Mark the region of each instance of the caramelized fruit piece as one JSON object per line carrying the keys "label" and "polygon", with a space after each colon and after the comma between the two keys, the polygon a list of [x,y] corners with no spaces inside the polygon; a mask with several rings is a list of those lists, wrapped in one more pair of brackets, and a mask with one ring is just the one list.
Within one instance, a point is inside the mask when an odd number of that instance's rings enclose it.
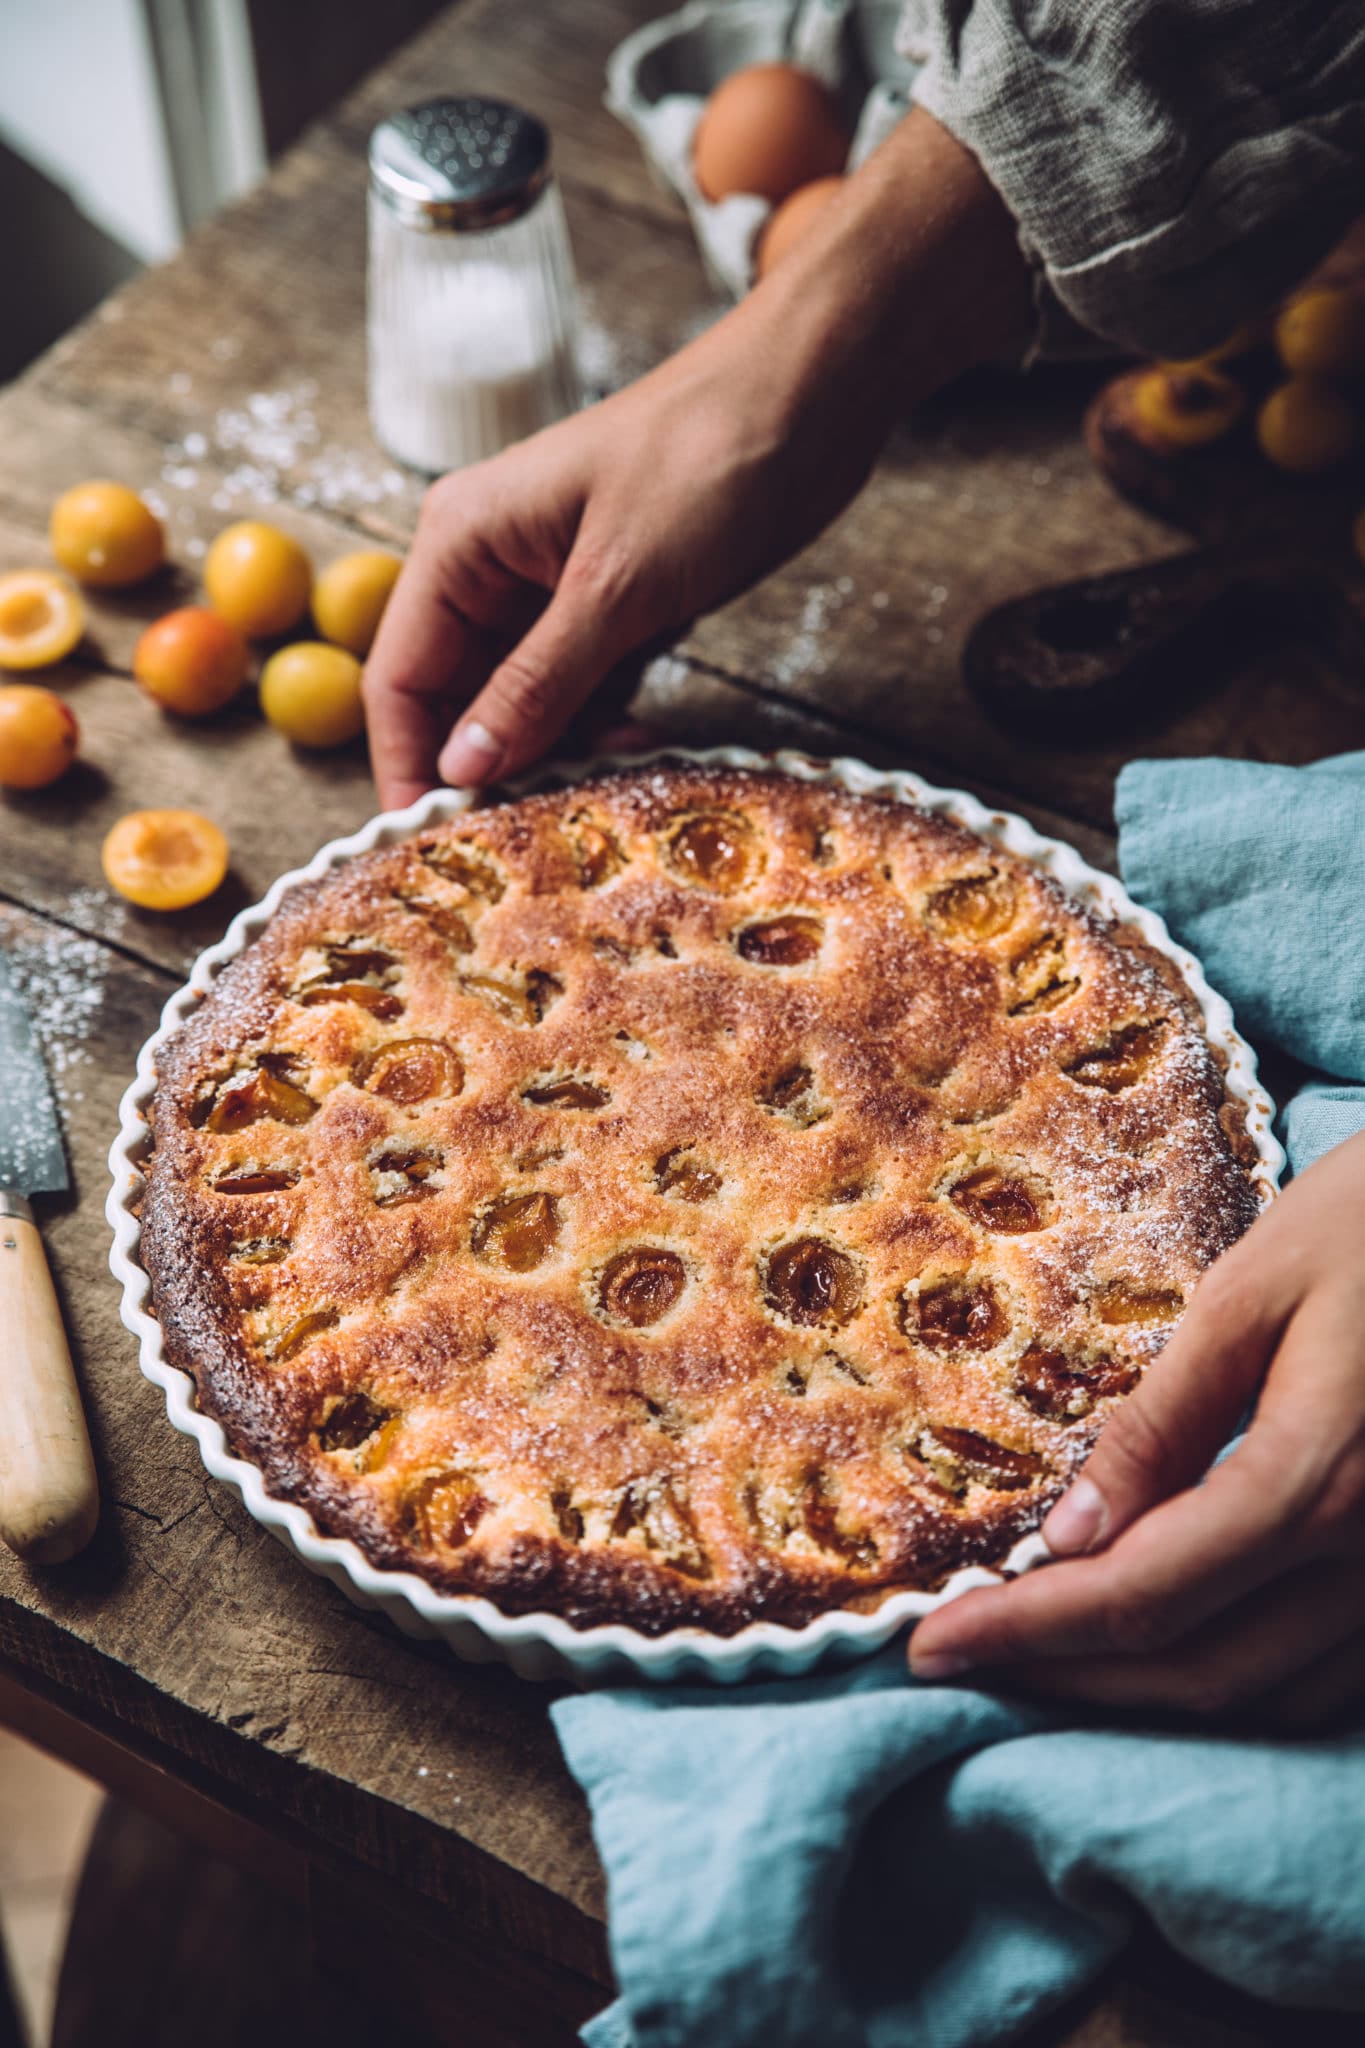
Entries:
{"label": "caramelized fruit piece", "polygon": [[374,1155],[369,1162],[375,1200],[378,1206],[388,1206],[429,1196],[437,1190],[431,1184],[432,1177],[444,1163],[441,1155],[422,1148],[391,1148]]}
{"label": "caramelized fruit piece", "polygon": [[205,1128],[215,1134],[235,1133],[259,1121],[268,1120],[295,1126],[305,1123],[316,1113],[318,1102],[284,1073],[267,1064],[268,1056],[255,1069],[230,1079],[220,1090],[205,1120]]}
{"label": "caramelized fruit piece", "polygon": [[694,814],[676,824],[666,838],[664,850],[666,863],[685,881],[726,895],[735,892],[758,870],[759,856],[754,829],[747,819],[737,813],[719,810]]}
{"label": "caramelized fruit piece", "polygon": [[249,1266],[264,1266],[282,1262],[287,1257],[291,1247],[290,1239],[281,1237],[258,1236],[233,1242],[229,1249],[229,1257]]}
{"label": "caramelized fruit piece", "polygon": [[985,1351],[997,1345],[1009,1330],[1009,1319],[993,1287],[986,1281],[949,1280],[921,1290],[917,1295],[906,1293],[901,1302],[901,1326],[905,1335],[938,1352]]}
{"label": "caramelized fruit piece", "polygon": [[580,814],[569,820],[569,843],[579,886],[585,889],[597,889],[615,876],[625,865],[625,854],[611,831]]}
{"label": "caramelized fruit piece", "polygon": [[85,629],[85,607],[80,595],[65,578],[45,569],[15,571],[0,575],[0,669],[25,670],[47,666],[65,658],[78,644]]}
{"label": "caramelized fruit piece", "polygon": [[560,1536],[567,1542],[576,1544],[582,1540],[585,1530],[585,1524],[583,1514],[574,1503],[570,1488],[566,1484],[553,1489],[550,1498],[550,1504]]}
{"label": "caramelized fruit piece", "polygon": [[471,1239],[474,1252],[490,1264],[518,1273],[534,1270],[549,1255],[558,1238],[560,1226],[559,1206],[554,1196],[538,1191],[525,1194],[504,1196],[489,1204],[476,1219]]}
{"label": "caramelized fruit piece", "polygon": [[391,1041],[360,1059],[352,1073],[357,1085],[403,1106],[411,1106],[429,1099],[459,1094],[464,1077],[462,1064],[450,1047],[439,1041],[417,1038]]}
{"label": "caramelized fruit piece", "polygon": [[821,919],[805,914],[789,914],[746,927],[738,935],[736,946],[742,958],[751,963],[777,967],[788,967],[807,963],[818,956],[823,939],[824,927]]}
{"label": "caramelized fruit piece", "polygon": [[218,1193],[251,1195],[278,1192],[296,1184],[300,1178],[300,1170],[295,1167],[270,1167],[244,1163],[225,1168],[212,1181],[213,1190]]}
{"label": "caramelized fruit piece", "polygon": [[402,1013],[403,1004],[395,995],[366,983],[338,983],[313,987],[301,993],[299,1000],[305,1007],[334,1002],[349,1002],[363,1008],[383,1021],[392,1021]]}
{"label": "caramelized fruit piece", "polygon": [[379,1406],[366,1393],[357,1391],[344,1395],[331,1407],[315,1433],[320,1449],[326,1452],[358,1449],[393,1419],[393,1411]]}
{"label": "caramelized fruit piece", "polygon": [[214,823],[192,810],[142,810],[125,815],[110,829],[101,849],[101,867],[111,887],[139,907],[155,910],[177,910],[199,903],[216,890],[227,873],[229,854],[228,841]]}
{"label": "caramelized fruit piece", "polygon": [[337,1325],[340,1319],[339,1312],[333,1308],[322,1308],[307,1312],[277,1329],[268,1339],[265,1348],[267,1358],[275,1364],[293,1356],[315,1336]]}
{"label": "caramelized fruit piece", "polygon": [[609,1091],[595,1083],[575,1077],[565,1077],[531,1085],[523,1091],[524,1099],[537,1106],[567,1109],[594,1109],[602,1107],[610,1101]]}
{"label": "caramelized fruit piece", "polygon": [[616,1254],[604,1268],[597,1286],[598,1307],[612,1320],[637,1328],[648,1327],[661,1319],[680,1299],[686,1283],[686,1269],[679,1255],[662,1247],[640,1246]]}
{"label": "caramelized fruit piece", "polygon": [[399,971],[397,959],[382,949],[348,945],[326,947],[326,967],[298,992],[297,999],[304,1007],[346,1001],[364,1008],[382,1020],[391,1020],[402,1013],[403,1003],[391,990]]}
{"label": "caramelized fruit piece", "polygon": [[809,1482],[804,1497],[804,1521],[808,1533],[821,1548],[831,1551],[855,1568],[870,1569],[876,1565],[878,1554],[875,1542],[866,1531],[848,1529],[840,1519],[836,1502],[825,1484],[818,1477]]}
{"label": "caramelized fruit piece", "polygon": [[55,501],[50,518],[49,539],[52,552],[59,565],[80,582],[100,588],[124,588],[152,576],[165,559],[165,537],[162,525],[141,498],[127,486],[107,480],[91,480],[68,489]]}
{"label": "caramelized fruit piece", "polygon": [[706,1165],[690,1147],[679,1147],[662,1156],[655,1164],[655,1185],[659,1192],[675,1194],[685,1201],[696,1203],[711,1199],[723,1186],[723,1177],[720,1172]]}
{"label": "caramelized fruit piece", "polygon": [[991,1232],[1002,1234],[1030,1233],[1043,1228],[1050,1217],[1051,1205],[1045,1186],[1037,1177],[1005,1174],[994,1166],[982,1166],[969,1173],[952,1188],[950,1197],[954,1205],[972,1220]]}
{"label": "caramelized fruit piece", "polygon": [[56,694],[38,685],[0,685],[0,788],[42,789],[58,779],[75,760],[79,739],[79,728],[73,712]]}
{"label": "caramelized fruit piece", "polygon": [[1039,1415],[1059,1423],[1087,1416],[1098,1400],[1129,1392],[1139,1379],[1138,1369],[1104,1357],[1082,1364],[1039,1346],[1030,1346],[1015,1368],[1015,1386],[1020,1398]]}
{"label": "caramelized fruit piece", "polygon": [[470,896],[491,904],[499,902],[505,891],[505,882],[493,859],[481,849],[464,842],[451,843],[429,841],[418,845],[419,857],[439,875],[465,890]]}
{"label": "caramelized fruit piece", "polygon": [[543,969],[531,969],[525,975],[526,998],[536,1022],[540,1022],[551,1005],[563,995],[564,987],[557,977]]}
{"label": "caramelized fruit piece", "polygon": [[311,562],[296,541],[262,521],[240,521],[223,530],[208,549],[203,568],[203,584],[211,607],[247,638],[270,638],[288,631],[301,619],[308,605],[312,581]]}
{"label": "caramelized fruit piece", "polygon": [[931,893],[925,902],[925,918],[932,929],[943,938],[962,938],[977,941],[998,935],[1013,922],[1017,908],[1017,889],[1013,880],[992,867],[983,874],[964,877],[949,883]]}
{"label": "caramelized fruit piece", "polygon": [[513,984],[494,977],[481,975],[460,976],[457,984],[460,991],[484,1004],[505,1021],[529,1028],[539,1021],[537,1013],[525,992]]}
{"label": "caramelized fruit piece", "polygon": [[395,893],[406,909],[426,923],[457,952],[467,952],[473,947],[474,937],[468,922],[459,911],[419,892],[400,890]]}
{"label": "caramelized fruit piece", "polygon": [[829,1108],[819,1098],[811,1070],[802,1063],[782,1071],[756,1098],[760,1107],[783,1117],[798,1128],[808,1128],[829,1115]]}
{"label": "caramelized fruit piece", "polygon": [[768,1306],[791,1321],[804,1326],[842,1326],[858,1313],[862,1299],[862,1277],[859,1265],[850,1254],[822,1238],[804,1237],[779,1247],[767,1258],[764,1297]]}
{"label": "caramelized fruit piece", "polygon": [[1156,1325],[1174,1322],[1183,1310],[1183,1299],[1178,1292],[1167,1290],[1145,1290],[1117,1285],[1103,1289],[1095,1299],[1100,1321],[1110,1325],[1134,1324]]}
{"label": "caramelized fruit piece", "polygon": [[1160,1053],[1167,1031],[1167,1020],[1159,1019],[1154,1022],[1130,1025],[1113,1034],[1104,1044],[1085,1054],[1064,1069],[1066,1074],[1081,1084],[1116,1093],[1137,1083]]}
{"label": "caramelized fruit piece", "polygon": [[404,1517],[414,1540],[425,1547],[461,1548],[467,1543],[492,1505],[473,1474],[459,1470],[427,1475],[410,1489],[404,1505]]}
{"label": "caramelized fruit piece", "polygon": [[1044,1459],[1035,1453],[1013,1449],[996,1443],[970,1430],[937,1424],[919,1438],[918,1452],[951,1492],[961,1491],[965,1481],[974,1481],[995,1490],[1014,1490],[1031,1485],[1047,1470]]}
{"label": "caramelized fruit piece", "polygon": [[669,1477],[633,1480],[620,1496],[610,1528],[611,1538],[622,1541],[637,1531],[650,1549],[658,1552],[671,1567],[691,1577],[709,1577],[710,1569],[683,1494]]}
{"label": "caramelized fruit piece", "polygon": [[1054,932],[1044,932],[1010,963],[1011,986],[1006,1001],[1007,1013],[1014,1016],[1031,1015],[1057,1007],[1080,987],[1079,977],[1069,971],[1064,941]]}

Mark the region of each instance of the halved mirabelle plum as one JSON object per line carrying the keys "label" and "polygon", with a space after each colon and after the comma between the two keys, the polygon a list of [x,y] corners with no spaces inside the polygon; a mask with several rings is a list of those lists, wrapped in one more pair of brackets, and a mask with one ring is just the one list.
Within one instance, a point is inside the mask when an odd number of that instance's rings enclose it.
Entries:
{"label": "halved mirabelle plum", "polygon": [[105,837],[101,857],[103,872],[112,889],[140,907],[155,910],[176,910],[201,902],[220,885],[228,869],[229,845],[221,830],[203,815],[184,809],[134,811],[120,819]]}
{"label": "halved mirabelle plum", "polygon": [[373,644],[383,612],[402,567],[401,559],[380,550],[361,550],[342,557],[326,566],[317,577],[312,593],[312,613],[322,638],[363,659]]}
{"label": "halved mirabelle plum", "polygon": [[61,660],[76,647],[85,629],[85,609],[79,594],[65,578],[47,570],[35,569],[0,574],[0,668],[22,671],[50,665]]}
{"label": "halved mirabelle plum", "polygon": [[312,580],[311,562],[300,545],[278,529],[260,521],[240,521],[226,528],[209,547],[204,566],[203,583],[211,607],[246,637],[274,637],[296,626],[308,606]]}
{"label": "halved mirabelle plum", "polygon": [[1172,450],[1202,446],[1226,434],[1236,422],[1245,408],[1245,394],[1239,384],[1216,369],[1170,365],[1154,367],[1138,377],[1133,387],[1132,402],[1137,419],[1159,443]]}
{"label": "halved mirabelle plum", "polygon": [[362,669],[358,659],[344,649],[321,642],[301,642],[278,651],[265,663],[260,680],[260,704],[266,719],[298,745],[322,749],[340,746],[360,734],[364,721],[360,690]]}
{"label": "halved mirabelle plum", "polygon": [[127,486],[107,480],[92,480],[73,487],[56,500],[50,519],[49,536],[53,554],[61,567],[81,582],[100,588],[119,588],[141,583],[162,565],[165,558],[164,527],[140,497]]}
{"label": "halved mirabelle plum", "polygon": [[250,652],[244,637],[218,614],[204,607],[182,607],[164,616],[146,629],[133,652],[133,674],[144,689],[163,708],[184,717],[203,717],[220,709],[239,692],[250,666]]}
{"label": "halved mirabelle plum", "polygon": [[0,685],[0,786],[17,789],[34,789],[47,786],[61,776],[75,758],[79,738],[77,722],[66,704],[52,692],[38,685]]}

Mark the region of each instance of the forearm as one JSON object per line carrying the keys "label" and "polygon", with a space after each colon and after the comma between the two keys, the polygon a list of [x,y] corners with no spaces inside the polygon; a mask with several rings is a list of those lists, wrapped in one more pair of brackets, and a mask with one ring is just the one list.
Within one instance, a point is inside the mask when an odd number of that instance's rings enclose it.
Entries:
{"label": "forearm", "polygon": [[814,413],[842,431],[886,433],[907,408],[975,364],[1022,346],[1031,328],[1030,283],[1013,220],[974,158],[933,116],[915,108],[822,211],[794,249],[736,309],[665,369],[708,375],[719,355],[762,363],[775,432],[790,435]]}

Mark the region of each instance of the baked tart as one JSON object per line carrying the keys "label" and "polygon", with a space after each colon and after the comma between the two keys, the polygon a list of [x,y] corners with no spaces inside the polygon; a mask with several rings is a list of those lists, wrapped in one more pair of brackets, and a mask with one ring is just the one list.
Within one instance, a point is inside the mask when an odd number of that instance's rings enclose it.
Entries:
{"label": "baked tart", "polygon": [[1169,958],[1066,897],[1042,871],[931,811],[778,772],[659,764],[464,811],[294,889],[159,1057],[141,1239],[167,1355],[273,1494],[304,1504],[322,1532],[352,1538],[369,1559],[501,1607],[658,1633],[686,1623],[727,1635],[760,1618],[797,1625],[832,1607],[874,1608],[896,1590],[936,1587],[963,1564],[995,1564],[1037,1523],[1176,1325],[1203,1270],[1256,1216],[1255,1153],[1196,1004]]}

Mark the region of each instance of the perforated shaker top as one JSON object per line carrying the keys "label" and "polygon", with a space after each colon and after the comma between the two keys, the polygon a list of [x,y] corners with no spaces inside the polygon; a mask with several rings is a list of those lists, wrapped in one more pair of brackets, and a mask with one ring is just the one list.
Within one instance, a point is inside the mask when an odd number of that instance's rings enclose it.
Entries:
{"label": "perforated shaker top", "polygon": [[372,187],[407,225],[424,231],[486,229],[516,219],[533,204],[549,178],[549,136],[542,122],[508,103],[474,94],[435,99],[406,109],[378,124],[370,138],[369,159]]}

